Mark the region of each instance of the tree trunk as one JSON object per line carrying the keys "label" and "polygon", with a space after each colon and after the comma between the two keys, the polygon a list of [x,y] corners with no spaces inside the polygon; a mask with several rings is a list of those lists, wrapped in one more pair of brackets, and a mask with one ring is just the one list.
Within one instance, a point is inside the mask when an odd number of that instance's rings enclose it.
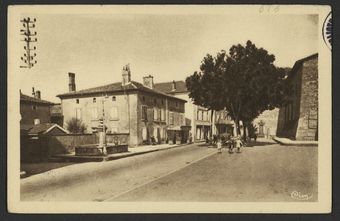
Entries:
{"label": "tree trunk", "polygon": [[235,120],[236,128],[237,135],[236,133],[237,136],[241,134],[241,133],[240,127],[239,120]]}
{"label": "tree trunk", "polygon": [[214,110],[211,110],[211,124],[210,133],[210,137],[213,137],[213,116]]}
{"label": "tree trunk", "polygon": [[243,137],[245,141],[247,138],[247,132],[246,134],[247,130],[247,125],[248,125],[245,121],[243,124]]}

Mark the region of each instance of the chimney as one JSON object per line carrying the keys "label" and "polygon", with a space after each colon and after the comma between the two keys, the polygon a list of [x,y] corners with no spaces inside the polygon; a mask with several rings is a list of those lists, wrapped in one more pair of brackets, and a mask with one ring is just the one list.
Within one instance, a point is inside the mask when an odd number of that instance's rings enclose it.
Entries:
{"label": "chimney", "polygon": [[70,73],[68,73],[69,75],[69,92],[74,92],[76,91],[75,78],[75,73],[68,72]]}
{"label": "chimney", "polygon": [[173,80],[172,85],[172,91],[175,91],[176,89],[176,84],[175,80]]}
{"label": "chimney", "polygon": [[34,125],[36,125],[40,124],[40,119],[34,119]]}
{"label": "chimney", "polygon": [[122,72],[122,86],[124,86],[130,83],[131,81],[131,75],[130,68],[129,64],[128,64],[124,66]]}
{"label": "chimney", "polygon": [[41,99],[41,93],[38,89],[35,93],[35,98],[40,99]]}
{"label": "chimney", "polygon": [[146,88],[147,87],[151,89],[154,89],[153,77],[154,76],[151,75],[143,77],[143,84]]}
{"label": "chimney", "polygon": [[33,86],[32,89],[32,96],[35,97],[35,90]]}

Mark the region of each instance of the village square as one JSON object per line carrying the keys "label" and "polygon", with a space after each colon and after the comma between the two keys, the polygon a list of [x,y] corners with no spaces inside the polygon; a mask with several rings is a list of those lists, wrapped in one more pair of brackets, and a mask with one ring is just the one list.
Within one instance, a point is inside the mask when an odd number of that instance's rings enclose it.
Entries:
{"label": "village square", "polygon": [[[151,17],[140,15],[135,17],[136,24],[130,25],[131,18],[96,18],[89,28],[94,30],[88,36],[97,46],[83,43],[79,38],[86,31],[79,27],[92,19],[88,17],[73,18],[67,15],[59,19],[71,21],[60,30],[75,30],[67,37],[60,37],[55,46],[47,41],[52,36],[45,32],[37,32],[38,42],[31,41],[32,30],[48,24],[59,26],[53,19],[42,15],[35,18],[23,18],[23,35],[27,37],[23,60],[25,77],[21,80],[20,99],[20,200],[25,201],[210,201],[241,202],[318,201],[318,54],[313,41],[313,30],[316,25],[314,17],[300,17],[295,20],[309,27],[294,37],[287,37],[287,47],[292,47],[289,53],[272,35],[267,42],[249,33],[239,39],[236,33],[232,42],[228,41],[229,32],[217,34],[216,45],[211,41],[205,41],[207,36],[199,31],[206,25],[213,28],[211,24],[216,18],[209,18],[198,24],[196,16],[189,20],[162,17],[158,20]],[[61,62],[44,64],[42,55]],[[256,18],[260,24],[276,25],[267,20]],[[58,57],[53,54],[57,50],[64,55]],[[100,34],[96,33],[97,28],[106,29]],[[46,45],[56,49],[43,51]],[[292,25],[291,30],[300,30],[298,26]],[[198,55],[190,56],[190,50]],[[288,22],[286,16],[281,22]],[[274,35],[279,39],[283,36]]]}

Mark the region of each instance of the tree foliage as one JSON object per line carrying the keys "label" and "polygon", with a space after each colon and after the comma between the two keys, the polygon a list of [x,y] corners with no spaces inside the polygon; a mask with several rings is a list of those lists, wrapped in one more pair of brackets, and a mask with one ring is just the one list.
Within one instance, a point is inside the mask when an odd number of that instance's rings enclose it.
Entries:
{"label": "tree foliage", "polygon": [[67,125],[67,130],[72,133],[77,134],[81,134],[85,132],[87,127],[82,121],[76,118],[70,118],[72,119],[68,120]]}
{"label": "tree foliage", "polygon": [[283,80],[286,74],[284,68],[279,68],[274,65],[275,57],[266,50],[262,48],[257,48],[251,41],[247,41],[245,46],[238,44],[231,47],[228,54],[223,50],[214,57],[208,54],[203,58],[200,68],[201,72],[196,72],[186,79],[186,84],[189,91],[189,95],[195,104],[203,106],[213,110],[221,110],[225,108],[231,117],[235,122],[239,132],[239,121],[249,123],[265,110],[271,110],[284,104],[286,99],[287,90]]}

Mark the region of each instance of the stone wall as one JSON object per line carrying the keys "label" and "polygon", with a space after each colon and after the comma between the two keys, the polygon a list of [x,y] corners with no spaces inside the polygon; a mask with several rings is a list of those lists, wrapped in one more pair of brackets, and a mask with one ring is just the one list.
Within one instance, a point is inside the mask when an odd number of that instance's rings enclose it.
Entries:
{"label": "stone wall", "polygon": [[318,68],[317,59],[313,59],[303,63],[302,80],[301,96],[300,109],[300,114],[296,137],[297,140],[317,140],[318,116]]}
{"label": "stone wall", "polygon": [[[91,144],[95,144],[99,143],[98,134],[69,134],[46,136],[35,137],[27,136],[21,136],[21,160],[25,162],[41,161],[46,160],[51,156],[58,154],[62,154],[71,153],[75,151],[75,147],[80,145]],[[118,134],[107,134],[107,143],[113,143],[117,139],[119,144],[127,144],[129,140],[129,134],[125,133],[120,133]]]}
{"label": "stone wall", "polygon": [[292,72],[287,80],[288,80],[291,89],[292,95],[288,104],[281,108],[279,112],[277,135],[279,137],[285,137],[298,140],[317,140],[318,128],[317,130],[318,124],[318,57],[314,56],[295,65]]}

